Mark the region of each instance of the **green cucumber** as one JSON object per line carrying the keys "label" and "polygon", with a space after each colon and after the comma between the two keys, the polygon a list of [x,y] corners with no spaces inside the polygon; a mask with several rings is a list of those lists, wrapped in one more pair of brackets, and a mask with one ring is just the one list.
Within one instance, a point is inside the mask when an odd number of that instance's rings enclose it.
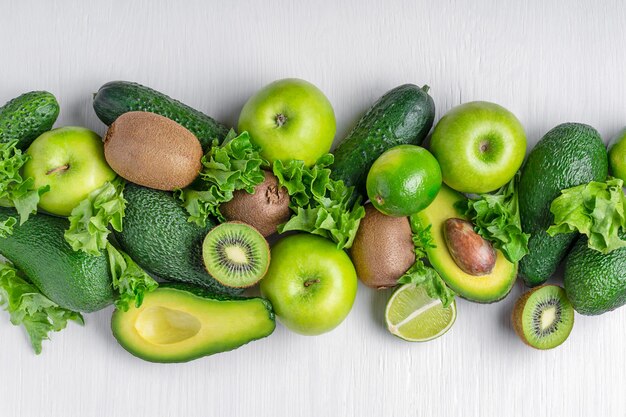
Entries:
{"label": "green cucumber", "polygon": [[0,107],[0,143],[6,143],[14,140],[18,140],[17,147],[19,149],[24,150],[39,136],[43,133],[50,130],[57,119],[60,110],[59,105],[54,95],[45,91],[33,91],[21,95],[9,101],[4,106]]}
{"label": "green cucumber", "polygon": [[137,83],[122,81],[113,81],[103,85],[94,96],[93,107],[99,119],[109,127],[121,114],[132,111],[142,111],[155,113],[173,120],[189,130],[198,138],[205,152],[211,145],[212,140],[216,139],[221,142],[229,131],[227,127],[201,112],[190,107],[162,93]]}
{"label": "green cucumber", "polygon": [[356,192],[366,198],[365,182],[369,170],[374,161],[385,151],[398,145],[407,144],[420,145],[428,134],[433,124],[435,113],[435,106],[433,100],[428,94],[429,87],[425,86],[421,88],[412,84],[405,84],[392,89],[380,98],[364,115],[348,135],[337,147],[334,151],[335,160],[331,177],[336,180],[342,180],[347,186],[355,186]]}

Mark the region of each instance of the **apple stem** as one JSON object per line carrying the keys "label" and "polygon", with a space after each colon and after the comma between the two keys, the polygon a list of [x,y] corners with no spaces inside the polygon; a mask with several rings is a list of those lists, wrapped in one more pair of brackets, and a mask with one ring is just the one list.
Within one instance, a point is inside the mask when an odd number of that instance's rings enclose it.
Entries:
{"label": "apple stem", "polygon": [[276,116],[276,123],[278,127],[282,127],[286,122],[287,121],[287,117],[284,114],[280,113]]}
{"label": "apple stem", "polygon": [[48,175],[53,174],[58,172],[65,171],[70,168],[69,164],[66,164],[59,167],[50,170],[45,174]]}
{"label": "apple stem", "polygon": [[312,285],[320,282],[320,279],[312,279],[304,282],[304,286],[307,287],[311,286]]}

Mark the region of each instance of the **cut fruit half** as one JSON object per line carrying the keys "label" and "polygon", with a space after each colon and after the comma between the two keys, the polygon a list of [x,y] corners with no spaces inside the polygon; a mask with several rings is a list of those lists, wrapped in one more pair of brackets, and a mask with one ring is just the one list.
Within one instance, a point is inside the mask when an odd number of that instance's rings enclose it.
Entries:
{"label": "cut fruit half", "polygon": [[228,222],[220,225],[211,230],[204,239],[202,250],[204,263],[208,273],[225,286],[240,288],[250,287],[258,282],[266,274],[270,259],[270,250],[267,242],[260,232],[250,225],[240,222]]}
{"label": "cut fruit half", "polygon": [[518,299],[513,310],[512,319],[514,329],[523,342],[532,347],[539,349],[549,349],[559,346],[567,339],[573,327],[574,321],[574,310],[563,288],[555,285],[544,285],[527,292]]}
{"label": "cut fruit half", "polygon": [[432,340],[444,334],[452,327],[456,318],[456,305],[454,300],[448,307],[443,307],[440,299],[430,299],[423,286],[408,283],[403,285],[396,290],[388,301],[385,314],[387,327],[390,332],[406,341],[421,342]]}

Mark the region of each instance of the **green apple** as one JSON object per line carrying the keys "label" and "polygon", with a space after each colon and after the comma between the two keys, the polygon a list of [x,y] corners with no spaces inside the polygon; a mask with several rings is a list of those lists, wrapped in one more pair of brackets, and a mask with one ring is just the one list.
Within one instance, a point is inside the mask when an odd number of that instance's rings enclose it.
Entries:
{"label": "green apple", "polygon": [[357,289],[357,278],[355,268],[347,254],[342,250],[338,249],[334,243],[324,238],[308,234],[299,234],[283,238],[274,245],[271,251],[271,260],[269,268],[260,285],[262,294],[270,300],[279,319],[285,326],[295,332],[306,335],[317,335],[330,331],[341,323],[347,316],[353,306]]}
{"label": "green apple", "polygon": [[282,79],[267,85],[251,97],[245,104],[239,117],[238,128],[240,132],[248,131],[253,142],[261,147],[261,155],[271,162],[278,160],[303,160],[307,166],[313,165],[319,157],[330,151],[336,131],[336,122],[333,108],[325,95],[311,83],[298,79]]}
{"label": "green apple", "polygon": [[622,179],[626,184],[626,127],[610,142],[608,150],[610,171],[613,176]]}
{"label": "green apple", "polygon": [[463,104],[455,107],[442,117],[435,127],[432,135],[430,149],[440,164],[444,183],[458,191],[468,193],[486,193],[497,189],[510,181],[522,164],[526,153],[526,137],[523,126],[512,113],[503,107],[493,103],[476,101]]}
{"label": "green apple", "polygon": [[95,132],[81,127],[63,127],[46,132],[33,141],[26,153],[31,157],[23,167],[24,178],[33,177],[35,189],[49,184],[50,190],[40,197],[39,208],[49,213],[61,216],[69,216],[72,210],[79,202],[87,197],[89,193],[115,178],[116,174],[106,163],[102,140]]}

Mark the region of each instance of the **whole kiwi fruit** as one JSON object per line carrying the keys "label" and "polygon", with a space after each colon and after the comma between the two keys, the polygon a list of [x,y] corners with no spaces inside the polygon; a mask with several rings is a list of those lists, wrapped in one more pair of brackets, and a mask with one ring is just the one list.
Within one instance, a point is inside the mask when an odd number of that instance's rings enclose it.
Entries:
{"label": "whole kiwi fruit", "polygon": [[398,279],[415,263],[415,254],[411,228],[407,217],[395,217],[387,216],[378,211],[371,203],[366,203],[365,208],[365,216],[362,220],[350,251],[351,257],[356,269],[358,278],[369,287],[379,289],[396,286]]}
{"label": "whole kiwi fruit", "polygon": [[279,184],[278,178],[268,171],[264,171],[265,180],[256,186],[253,193],[251,194],[244,190],[238,190],[233,193],[233,199],[221,205],[220,210],[224,217],[231,221],[239,221],[244,222],[254,227],[265,237],[272,235],[277,231],[277,226],[289,220],[291,212],[289,206],[290,199],[286,189]]}
{"label": "whole kiwi fruit", "polygon": [[169,191],[188,186],[198,175],[201,168],[202,148],[197,138],[188,130],[181,125],[165,117],[153,113],[133,111],[125,113],[116,119],[107,131],[104,141],[104,148],[106,161],[116,173],[127,180],[136,184],[155,189]]}

